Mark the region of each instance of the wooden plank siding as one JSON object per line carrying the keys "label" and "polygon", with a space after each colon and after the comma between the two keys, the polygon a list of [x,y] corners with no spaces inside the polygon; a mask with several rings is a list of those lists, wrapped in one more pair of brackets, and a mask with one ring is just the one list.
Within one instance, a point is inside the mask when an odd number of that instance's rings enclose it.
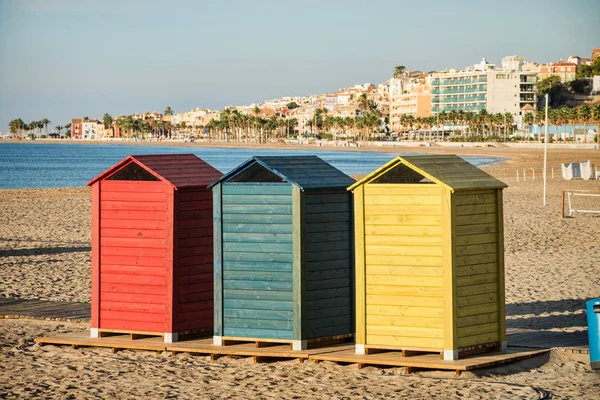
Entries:
{"label": "wooden plank siding", "polygon": [[456,321],[457,347],[463,347],[499,341],[502,339],[500,333],[500,302],[503,302],[503,294],[499,287],[499,240],[503,234],[498,220],[500,211],[498,207],[500,189],[491,189],[462,192],[454,192],[453,197],[456,217],[454,223],[456,236],[454,245],[456,278]]}
{"label": "wooden plank siding", "polygon": [[[175,198],[176,204],[174,222],[174,272],[173,298],[174,306],[173,323],[175,332],[191,331],[213,327],[213,221],[212,216],[213,202],[211,189],[202,188],[184,189],[175,192]],[[190,259],[185,263],[181,262],[181,258]],[[201,256],[189,256],[200,252]]]}
{"label": "wooden plank siding", "polygon": [[258,338],[293,339],[293,282],[292,263],[293,259],[292,242],[292,185],[285,183],[237,183],[225,182],[221,184],[222,234],[222,336]]}
{"label": "wooden plank siding", "polygon": [[377,346],[390,346],[443,349],[444,344],[444,295],[442,217],[442,186],[430,184],[365,184],[364,189],[364,222],[366,345]]}
{"label": "wooden plank siding", "polygon": [[352,196],[344,188],[304,192],[305,200],[304,208],[306,215],[304,254],[305,259],[303,276],[305,288],[304,295],[304,340],[352,333],[354,329],[353,290],[354,281],[353,277]]}
{"label": "wooden plank siding", "polygon": [[99,269],[98,273],[99,327],[103,329],[116,329],[155,332],[165,332],[165,321],[167,317],[165,298],[168,272],[166,268],[168,228],[167,205],[168,193],[173,191],[170,185],[161,182],[127,181],[101,181],[93,187],[98,187],[100,192],[97,200],[101,217],[98,224],[98,237]]}

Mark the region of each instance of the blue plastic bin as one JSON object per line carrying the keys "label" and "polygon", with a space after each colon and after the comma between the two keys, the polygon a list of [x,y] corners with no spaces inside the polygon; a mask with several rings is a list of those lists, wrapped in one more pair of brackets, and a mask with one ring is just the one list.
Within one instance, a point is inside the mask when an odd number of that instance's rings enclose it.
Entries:
{"label": "blue plastic bin", "polygon": [[586,302],[586,309],[588,324],[589,349],[590,351],[590,362],[592,369],[599,373],[600,373],[600,298],[593,299]]}

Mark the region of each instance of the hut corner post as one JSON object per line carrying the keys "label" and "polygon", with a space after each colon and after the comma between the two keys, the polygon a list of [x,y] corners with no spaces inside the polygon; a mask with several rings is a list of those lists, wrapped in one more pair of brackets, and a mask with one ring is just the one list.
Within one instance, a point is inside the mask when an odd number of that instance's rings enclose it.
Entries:
{"label": "hut corner post", "polygon": [[442,223],[443,245],[443,256],[444,306],[444,347],[443,354],[444,360],[458,360],[459,355],[457,339],[457,326],[456,319],[457,315],[456,288],[456,279],[455,260],[456,256],[455,247],[455,216],[456,212],[454,198],[454,193],[448,189],[444,189],[442,193]]}
{"label": "hut corner post", "polygon": [[499,314],[499,337],[501,345],[501,350],[504,354],[507,350],[506,327],[505,289],[505,284],[504,247],[504,229],[503,196],[503,189],[497,189],[497,207],[498,229],[498,278],[499,308],[498,306]]}
{"label": "hut corner post", "polygon": [[364,210],[364,185],[360,185],[354,189],[354,211],[355,215],[354,219],[355,223],[355,281],[356,285],[355,290],[355,315],[356,319],[355,324],[356,329],[355,336],[355,352],[362,355],[366,354],[366,285],[365,254],[365,237],[364,233],[365,229]]}
{"label": "hut corner post", "polygon": [[304,213],[305,205],[305,198],[304,193],[297,185],[292,185],[292,213],[293,229],[292,234],[293,245],[292,247],[293,255],[293,333],[292,350],[307,350],[307,342],[305,329],[306,325],[304,321],[305,319],[305,281],[304,277],[305,265],[305,217]]}
{"label": "hut corner post", "polygon": [[92,295],[91,318],[90,337],[95,338],[99,338],[100,297],[100,223],[100,182],[95,182],[92,186],[92,270]]}
{"label": "hut corner post", "polygon": [[223,303],[222,299],[223,291],[223,262],[222,258],[223,254],[222,229],[222,184],[220,183],[213,187],[213,227],[214,265],[214,328],[213,345],[218,346],[223,346]]}
{"label": "hut corner post", "polygon": [[165,343],[172,343],[178,341],[178,333],[174,331],[173,320],[176,313],[175,306],[176,308],[174,291],[175,269],[174,261],[176,258],[175,253],[176,249],[175,236],[175,219],[176,205],[174,189],[169,188],[166,198],[167,203],[166,224],[167,228],[166,247],[166,276],[165,323],[164,327],[165,329],[163,339]]}

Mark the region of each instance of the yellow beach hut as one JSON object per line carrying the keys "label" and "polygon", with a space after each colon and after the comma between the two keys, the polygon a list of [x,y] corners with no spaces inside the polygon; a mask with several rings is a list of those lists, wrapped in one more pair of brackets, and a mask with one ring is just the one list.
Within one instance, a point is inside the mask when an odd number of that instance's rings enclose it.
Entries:
{"label": "yellow beach hut", "polygon": [[390,349],[408,351],[440,352],[445,360],[454,360],[469,353],[506,348],[504,282],[503,208],[502,191],[507,185],[455,155],[399,156],[348,188],[353,192],[355,215],[356,353],[365,355],[371,349]]}

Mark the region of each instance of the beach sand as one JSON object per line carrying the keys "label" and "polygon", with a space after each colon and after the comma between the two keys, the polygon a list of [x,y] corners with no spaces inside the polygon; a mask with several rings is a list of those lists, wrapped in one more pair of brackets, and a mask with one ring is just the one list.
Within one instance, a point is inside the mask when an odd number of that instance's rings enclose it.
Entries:
{"label": "beach sand", "polygon": [[[458,398],[540,398],[545,390],[559,397],[597,398],[600,391],[600,377],[590,370],[588,355],[556,349],[548,356],[491,369],[467,373],[458,378],[444,372],[420,372],[403,376],[400,369],[369,367],[361,370],[331,363],[298,365],[292,360],[252,365],[249,359],[223,358],[211,363],[205,357],[125,351],[114,354],[102,349],[73,349],[53,346],[39,347],[32,342],[34,337],[61,332],[87,330],[85,323],[0,319],[0,397],[128,397],[271,398]],[[566,189],[600,190],[600,181],[565,181],[560,178],[559,163],[590,160],[600,166],[600,152],[587,150],[553,150],[549,155],[549,165],[555,167],[555,178],[548,181],[548,204],[542,206],[541,150],[502,148],[460,149],[460,155],[512,157],[507,161],[485,169],[510,185],[504,192],[507,325],[509,331],[545,330],[549,332],[580,332],[586,329],[584,304],[587,299],[600,296],[600,214],[577,214],[572,218],[560,219],[560,191]],[[90,193],[89,188],[0,190],[0,297],[90,302]],[[537,168],[535,182],[528,171],[527,181],[516,182],[516,169]],[[577,198],[577,206],[600,209],[600,198]]]}

